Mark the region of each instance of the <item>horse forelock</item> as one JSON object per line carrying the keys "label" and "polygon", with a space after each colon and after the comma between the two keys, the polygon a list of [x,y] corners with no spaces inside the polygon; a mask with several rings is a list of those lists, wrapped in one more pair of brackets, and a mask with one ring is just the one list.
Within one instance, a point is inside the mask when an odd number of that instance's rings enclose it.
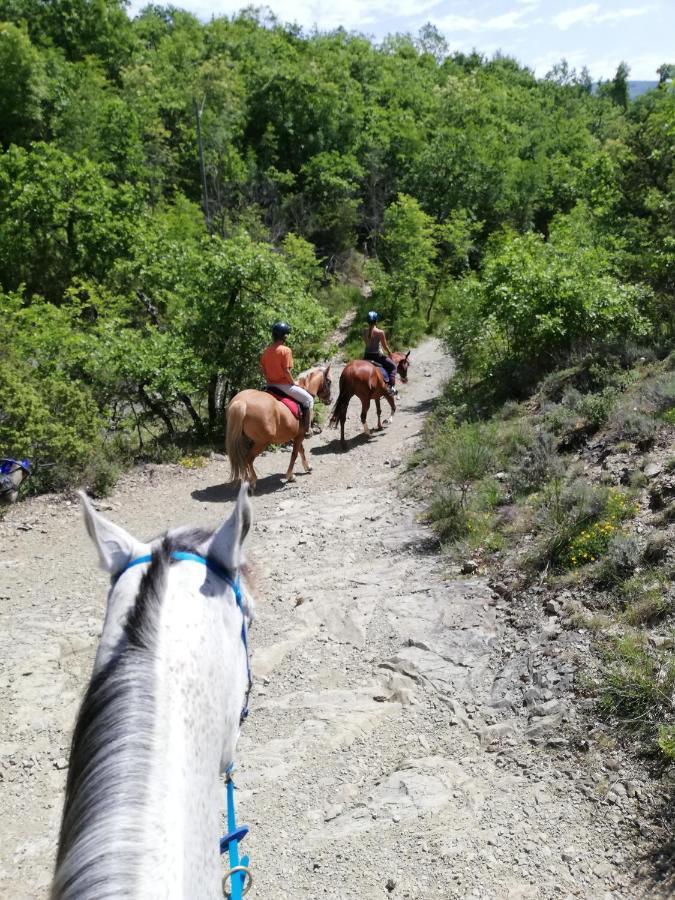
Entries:
{"label": "horse forelock", "polygon": [[149,796],[149,774],[156,754],[157,690],[155,666],[160,613],[166,591],[168,571],[173,551],[196,551],[213,533],[197,529],[182,529],[165,535],[153,548],[150,565],[142,577],[135,599],[129,610],[117,651],[93,676],[80,707],[73,736],[52,895],[52,900],[63,900],[93,896],[104,898],[138,897],[138,886],[144,864],[143,815]]}

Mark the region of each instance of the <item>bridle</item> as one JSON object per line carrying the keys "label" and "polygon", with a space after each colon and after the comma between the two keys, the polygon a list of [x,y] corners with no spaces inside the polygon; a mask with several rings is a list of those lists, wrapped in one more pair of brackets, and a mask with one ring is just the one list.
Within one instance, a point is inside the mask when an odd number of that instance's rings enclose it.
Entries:
{"label": "bridle", "polygon": [[[214,560],[192,552],[182,551],[174,551],[169,555],[172,560],[198,563],[204,566],[228,585],[234,594],[237,606],[242,614],[242,623],[241,636],[245,651],[247,674],[247,686],[243,708],[240,715],[240,724],[245,720],[248,714],[248,704],[252,683],[252,677],[248,644],[246,618],[239,576],[233,577],[230,572]],[[153,555],[148,554],[131,560],[113,579],[113,584],[116,584],[120,577],[128,570],[138,565],[150,563]]]}
{"label": "bridle", "polygon": [[322,385],[320,389],[317,393],[317,395],[322,402],[329,405],[331,401],[331,389],[332,383],[329,375],[323,374],[322,377]]}
{"label": "bridle", "polygon": [[316,396],[325,404],[330,404],[331,400],[331,391],[332,381],[330,375],[323,371],[321,373],[321,386],[317,391]]}
{"label": "bridle", "polygon": [[[248,825],[238,826],[236,822],[234,800],[234,783],[232,779],[233,762],[226,770],[227,807],[228,833],[220,839],[220,854],[229,853],[230,869],[223,875],[222,882],[223,894],[234,900],[239,900],[249,891],[253,881],[249,866],[249,855],[239,858],[239,842],[249,833]],[[239,575],[233,576],[231,572],[214,560],[192,552],[182,551],[173,551],[170,555],[171,560],[197,563],[202,565],[228,585],[234,594],[237,606],[242,614],[241,638],[244,645],[247,671],[247,686],[243,708],[240,715],[240,726],[248,715],[248,705],[252,682],[250,659],[247,636],[246,615],[243,603],[243,598]],[[148,554],[131,560],[113,580],[113,586],[125,572],[135,566],[152,562],[152,555]],[[228,878],[230,882],[230,892],[227,891]]]}

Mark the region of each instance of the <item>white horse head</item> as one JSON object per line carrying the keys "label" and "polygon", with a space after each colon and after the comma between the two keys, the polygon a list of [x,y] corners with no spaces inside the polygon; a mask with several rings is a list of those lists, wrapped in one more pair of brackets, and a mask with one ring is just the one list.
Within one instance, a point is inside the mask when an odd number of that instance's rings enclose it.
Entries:
{"label": "white horse head", "polygon": [[112,575],[106,615],[91,681],[81,706],[74,732],[52,896],[53,900],[96,898],[214,898],[222,896],[219,857],[220,775],[232,761],[250,685],[246,630],[253,613],[252,600],[238,578],[244,562],[243,542],[251,525],[247,485],[242,485],[233,515],[215,533],[176,528],[146,545],[97,513],[86,497],[82,495],[87,529],[97,548],[102,567]]}

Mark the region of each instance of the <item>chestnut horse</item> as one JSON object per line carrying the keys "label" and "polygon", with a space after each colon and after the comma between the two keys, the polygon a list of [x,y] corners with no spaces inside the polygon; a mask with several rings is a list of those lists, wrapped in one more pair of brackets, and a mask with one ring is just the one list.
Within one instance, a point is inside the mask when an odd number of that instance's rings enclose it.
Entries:
{"label": "chestnut horse", "polygon": [[408,371],[410,363],[409,359],[410,353],[410,349],[406,354],[398,351],[393,352],[390,357],[397,367],[397,372],[403,383],[407,383],[408,379]]}
{"label": "chestnut horse", "polygon": [[[246,480],[254,489],[257,477],[253,464],[256,457],[272,444],[294,443],[286,477],[289,482],[296,480],[293,470],[299,452],[305,472],[311,472],[305,453],[303,443],[305,435],[302,424],[285,405],[270,393],[258,390],[249,389],[237,393],[229,403],[227,415],[226,451],[230,462],[232,480]],[[311,394],[327,404],[331,402],[331,390],[330,365],[318,365],[300,374],[296,382]]]}
{"label": "chestnut horse", "polygon": [[[394,398],[389,392],[380,366],[370,361],[358,359],[348,363],[341,374],[339,395],[330,417],[329,424],[333,427],[341,426],[341,447],[346,450],[344,429],[348,406],[352,396],[356,395],[362,402],[361,420],[365,435],[370,434],[366,419],[371,400],[375,401],[377,413],[377,430],[382,430],[380,398],[385,397],[391,408],[392,417],[396,410]],[[407,382],[410,350],[405,354],[399,352],[393,353],[391,357],[397,365],[397,370],[403,382]]]}

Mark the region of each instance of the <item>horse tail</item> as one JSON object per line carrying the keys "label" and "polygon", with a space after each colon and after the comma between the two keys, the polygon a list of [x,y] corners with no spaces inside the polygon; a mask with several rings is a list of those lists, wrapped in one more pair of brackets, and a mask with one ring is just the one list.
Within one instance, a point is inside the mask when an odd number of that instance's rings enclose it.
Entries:
{"label": "horse tail", "polygon": [[247,457],[252,441],[243,433],[243,428],[246,411],[246,402],[235,398],[229,405],[227,415],[226,440],[226,452],[229,459],[231,471],[231,481],[243,480],[247,479]]}
{"label": "horse tail", "polygon": [[347,409],[351,398],[353,394],[347,386],[346,380],[340,377],[340,390],[338,398],[332,410],[329,421],[329,425],[336,428],[346,417]]}

